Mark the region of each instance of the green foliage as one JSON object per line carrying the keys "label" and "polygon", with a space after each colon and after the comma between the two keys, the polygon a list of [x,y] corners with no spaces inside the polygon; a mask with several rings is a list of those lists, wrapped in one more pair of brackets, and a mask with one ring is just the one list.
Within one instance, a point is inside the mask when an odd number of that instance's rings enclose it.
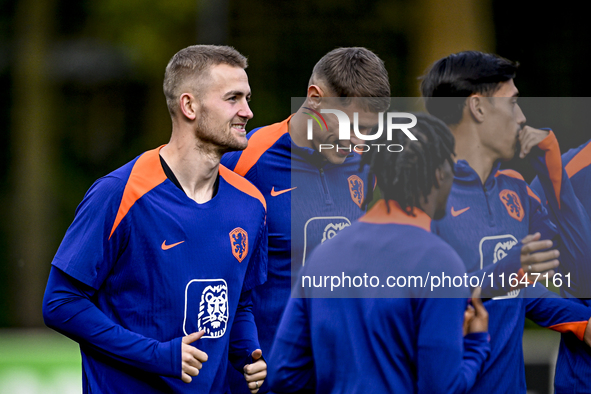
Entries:
{"label": "green foliage", "polygon": [[172,55],[182,48],[195,43],[195,34],[191,35],[186,32],[196,32],[198,2],[194,0],[156,0],[148,2],[143,0],[105,0],[89,2],[87,29],[86,34],[124,47],[132,62],[134,70],[141,73],[150,78],[162,78],[164,67]]}

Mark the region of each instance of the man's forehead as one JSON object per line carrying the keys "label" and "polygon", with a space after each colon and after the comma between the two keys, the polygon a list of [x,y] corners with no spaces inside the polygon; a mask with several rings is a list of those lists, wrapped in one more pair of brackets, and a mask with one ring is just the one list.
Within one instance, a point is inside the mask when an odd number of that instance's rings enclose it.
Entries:
{"label": "man's forehead", "polygon": [[322,108],[327,109],[332,109],[341,111],[346,113],[351,116],[355,113],[358,113],[360,117],[367,116],[378,117],[378,111],[374,111],[370,109],[370,103],[362,98],[355,97],[346,99],[348,102],[344,104],[342,101],[344,99],[340,98],[325,97],[323,99]]}
{"label": "man's forehead", "polygon": [[514,83],[514,79],[510,79],[510,80],[503,82],[499,83],[499,88],[493,95],[493,97],[513,97],[518,96],[519,92]]}
{"label": "man's forehead", "polygon": [[209,77],[215,80],[237,79],[247,81],[248,79],[246,72],[243,68],[239,67],[232,66],[227,64],[218,64],[210,67],[208,71],[209,71]]}

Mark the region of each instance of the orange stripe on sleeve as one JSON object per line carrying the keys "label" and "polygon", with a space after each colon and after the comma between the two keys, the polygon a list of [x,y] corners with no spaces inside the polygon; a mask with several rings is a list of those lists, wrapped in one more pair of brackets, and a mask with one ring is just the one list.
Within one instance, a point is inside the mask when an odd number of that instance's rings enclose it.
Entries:
{"label": "orange stripe on sleeve", "polygon": [[263,154],[283,135],[288,132],[288,122],[291,118],[291,115],[289,118],[281,122],[260,129],[249,139],[247,148],[242,153],[234,169],[234,172],[244,177],[248,171],[252,168]]}
{"label": "orange stripe on sleeve", "polygon": [[[525,182],[525,181],[522,175],[518,172],[514,170],[508,169],[504,170],[499,170],[495,175],[495,176],[504,175],[514,178],[519,179]],[[533,198],[541,204],[541,200],[529,186],[526,186],[527,188],[528,195]]]}
{"label": "orange stripe on sleeve", "polygon": [[538,201],[538,203],[542,204],[541,200],[529,186],[527,186],[528,195]]}
{"label": "orange stripe on sleeve", "polygon": [[167,178],[162,168],[159,157],[159,152],[162,147],[145,152],[142,156],[139,157],[134,165],[125,187],[123,195],[113,227],[109,237],[109,240],[122,220],[134,204],[138,200],[145,194],[166,180]]}
{"label": "orange stripe on sleeve", "polygon": [[547,166],[549,172],[549,176],[553,186],[559,209],[561,204],[560,196],[562,177],[562,162],[560,150],[558,142],[553,132],[550,130],[548,136],[538,144],[539,148],[545,151],[546,166]]}
{"label": "orange stripe on sleeve", "polygon": [[264,207],[266,212],[267,207],[265,199],[261,193],[254,185],[244,178],[220,164],[219,167],[219,174],[230,184],[243,192],[257,199],[261,202]]}
{"label": "orange stripe on sleeve", "polygon": [[591,165],[591,143],[589,143],[580,151],[579,151],[565,167],[568,176],[571,177],[584,168]]}
{"label": "orange stripe on sleeve", "polygon": [[562,323],[547,327],[553,330],[563,333],[570,332],[574,333],[581,342],[584,338],[584,335],[587,327],[588,321],[581,321],[579,322],[574,322]]}

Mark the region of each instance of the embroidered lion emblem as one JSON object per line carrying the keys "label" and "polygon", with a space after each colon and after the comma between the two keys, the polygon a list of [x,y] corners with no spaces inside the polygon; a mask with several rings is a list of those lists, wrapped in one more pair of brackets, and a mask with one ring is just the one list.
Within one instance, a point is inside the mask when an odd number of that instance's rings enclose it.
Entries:
{"label": "embroidered lion emblem", "polygon": [[228,306],[227,287],[224,283],[219,285],[208,285],[203,291],[199,307],[198,320],[197,324],[199,331],[204,330],[207,337],[217,338],[223,336],[226,330],[228,319]]}
{"label": "embroidered lion emblem", "polygon": [[494,264],[506,257],[509,250],[518,243],[517,242],[517,241],[510,239],[502,242],[498,242],[495,246],[493,253],[493,264]]}
{"label": "embroidered lion emblem", "polygon": [[510,216],[515,219],[521,222],[524,217],[524,211],[520,200],[518,195],[513,191],[505,189],[500,192],[499,196],[505,207]]}
{"label": "embroidered lion emblem", "polygon": [[239,227],[237,227],[229,233],[231,244],[232,249],[232,253],[236,259],[240,262],[242,262],[248,253],[248,235],[246,231]]}
{"label": "embroidered lion emblem", "polygon": [[341,222],[343,223],[330,223],[324,228],[322,240],[321,239],[321,244],[328,240],[328,239],[332,239],[336,234],[346,227],[347,227],[351,225],[346,222]]}
{"label": "embroidered lion emblem", "polygon": [[351,196],[352,200],[356,204],[361,208],[364,198],[364,184],[360,177],[356,175],[353,175],[348,178],[348,183]]}

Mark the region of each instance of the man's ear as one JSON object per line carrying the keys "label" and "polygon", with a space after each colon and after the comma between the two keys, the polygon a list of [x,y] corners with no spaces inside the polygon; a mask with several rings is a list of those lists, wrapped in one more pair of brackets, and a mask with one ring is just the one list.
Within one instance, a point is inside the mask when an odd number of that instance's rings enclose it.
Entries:
{"label": "man's ear", "polygon": [[196,120],[196,115],[199,109],[199,105],[198,101],[192,94],[188,93],[183,93],[180,97],[179,101],[181,113],[190,120]]}
{"label": "man's ear", "polygon": [[444,175],[445,176],[442,170],[438,167],[435,171],[435,185],[434,185],[438,190],[441,184],[444,179]]}
{"label": "man's ear", "polygon": [[308,87],[307,92],[307,101],[310,106],[314,109],[317,109],[320,105],[325,94],[323,90],[320,86],[312,84]]}
{"label": "man's ear", "polygon": [[474,95],[467,98],[466,106],[471,115],[477,122],[481,123],[484,121],[485,115],[484,100],[485,98],[479,95]]}

